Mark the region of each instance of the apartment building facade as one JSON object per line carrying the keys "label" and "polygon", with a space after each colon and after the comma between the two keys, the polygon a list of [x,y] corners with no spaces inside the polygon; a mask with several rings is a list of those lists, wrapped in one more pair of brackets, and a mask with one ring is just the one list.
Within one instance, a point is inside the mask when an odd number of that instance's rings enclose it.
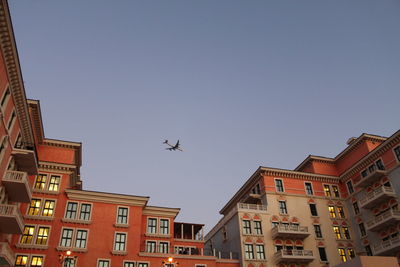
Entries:
{"label": "apartment building facade", "polygon": [[39,100],[27,100],[7,1],[0,0],[0,180],[0,266],[88,266],[109,267],[113,266],[132,267],[163,266],[169,257],[168,266],[201,267],[238,267],[239,263],[232,254],[226,255],[214,254],[204,249],[203,224],[177,222],[175,219],[180,210],[175,208],[152,206],[148,204],[149,197],[83,190],[80,169],[82,162],[82,143],[45,138]]}
{"label": "apartment building facade", "polygon": [[295,170],[260,167],[256,171],[220,211],[223,217],[206,236],[206,248],[220,252],[233,251],[240,255],[241,266],[257,267],[272,266],[333,266],[350,260],[359,255],[391,256],[398,257],[400,251],[398,198],[400,175],[400,130],[388,138],[367,134],[349,140],[347,148],[334,158],[329,158],[309,155]]}

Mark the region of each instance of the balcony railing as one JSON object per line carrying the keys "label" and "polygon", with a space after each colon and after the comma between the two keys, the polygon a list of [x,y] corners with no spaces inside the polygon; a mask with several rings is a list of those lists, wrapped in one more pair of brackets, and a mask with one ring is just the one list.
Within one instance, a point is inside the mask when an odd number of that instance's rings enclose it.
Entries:
{"label": "balcony railing", "polygon": [[400,251],[400,238],[398,235],[397,237],[384,241],[380,244],[374,246],[374,254],[380,256],[395,256],[398,251]]}
{"label": "balcony railing", "polygon": [[261,211],[266,211],[267,209],[267,207],[263,205],[252,204],[244,203],[238,203],[238,209],[240,210],[244,210]]}
{"label": "balcony railing", "polygon": [[355,184],[356,187],[364,187],[376,181],[387,174],[385,170],[383,170],[376,169],[370,173],[365,177],[361,177]]}
{"label": "balcony railing", "polygon": [[8,194],[9,200],[16,202],[24,202],[29,203],[31,200],[32,195],[31,188],[29,183],[28,176],[26,172],[14,171],[6,171],[2,181],[6,188]]}
{"label": "balcony railing", "polygon": [[367,222],[366,225],[367,230],[373,231],[377,231],[389,225],[394,224],[399,221],[400,221],[400,211],[391,209],[387,211],[386,211],[380,215],[374,218],[374,219]]}
{"label": "balcony railing", "polygon": [[17,234],[21,234],[23,230],[24,226],[23,216],[21,214],[19,209],[17,205],[14,205],[0,204],[0,230],[2,233]]}
{"label": "balcony railing", "polygon": [[160,254],[186,255],[207,256],[211,256],[216,257],[222,259],[239,259],[238,254],[233,252],[219,252],[215,250],[211,250],[202,248],[188,247],[178,245],[172,246],[153,245],[148,244],[141,247],[140,251],[143,253]]}
{"label": "balcony railing", "polygon": [[30,175],[36,175],[38,172],[38,163],[37,159],[38,159],[34,144],[29,144],[20,142],[15,145],[15,146],[12,151],[12,154],[17,164],[19,170],[22,171],[26,172]]}
{"label": "balcony railing", "polygon": [[309,230],[308,232],[308,227],[304,226],[290,225],[278,225],[274,227],[271,230],[273,238],[279,237],[286,238],[305,238],[310,235]]}
{"label": "balcony railing", "polygon": [[370,208],[374,207],[380,203],[385,201],[393,197],[395,197],[395,193],[393,188],[385,186],[382,186],[368,193],[364,198],[360,199],[360,206],[363,208]]}
{"label": "balcony railing", "polygon": [[287,250],[283,249],[275,253],[275,260],[277,263],[282,262],[309,262],[314,260],[315,258],[313,254],[313,251],[309,250]]}
{"label": "balcony railing", "polygon": [[10,245],[6,242],[0,242],[0,264],[6,266],[13,266],[13,265],[15,262],[15,256],[13,251],[10,247]]}

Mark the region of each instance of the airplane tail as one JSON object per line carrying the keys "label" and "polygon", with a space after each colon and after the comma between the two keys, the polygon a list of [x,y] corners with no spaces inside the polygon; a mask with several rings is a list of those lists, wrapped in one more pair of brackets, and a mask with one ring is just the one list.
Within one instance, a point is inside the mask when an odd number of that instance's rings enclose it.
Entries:
{"label": "airplane tail", "polygon": [[162,143],[164,144],[168,144],[168,140],[167,139]]}

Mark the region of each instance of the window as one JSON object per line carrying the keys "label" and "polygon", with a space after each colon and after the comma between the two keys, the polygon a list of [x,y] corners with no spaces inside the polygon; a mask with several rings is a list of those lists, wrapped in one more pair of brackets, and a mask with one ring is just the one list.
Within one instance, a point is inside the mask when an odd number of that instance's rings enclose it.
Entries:
{"label": "window", "polygon": [[97,267],[110,267],[110,260],[98,260],[98,262]]}
{"label": "window", "polygon": [[115,235],[114,250],[117,251],[125,251],[126,249],[126,233],[116,233]]}
{"label": "window", "polygon": [[256,184],[256,186],[252,188],[251,193],[254,194],[261,194],[260,184]]}
{"label": "window", "polygon": [[138,266],[136,267],[147,267],[150,265],[147,263],[138,262]]}
{"label": "window", "polygon": [[50,228],[48,227],[44,227],[40,226],[38,229],[36,241],[37,246],[38,245],[46,245],[49,235]]}
{"label": "window", "polygon": [[375,163],[377,167],[377,169],[381,170],[385,170],[385,168],[381,159],[380,159],[375,162]]}
{"label": "window", "polygon": [[313,192],[312,183],[308,182],[305,183],[305,188],[307,195],[313,195]]}
{"label": "window", "polygon": [[367,256],[373,256],[373,254],[370,246],[368,245],[366,246],[365,247],[365,248]]}
{"label": "window", "polygon": [[276,191],[279,192],[284,192],[284,190],[283,181],[280,179],[275,179]]}
{"label": "window", "polygon": [[329,213],[331,218],[336,218],[336,214],[335,207],[333,206],[328,206]]}
{"label": "window", "polygon": [[28,215],[39,215],[40,211],[41,201],[40,199],[33,199],[32,198],[31,203],[28,210]]}
{"label": "window", "polygon": [[342,228],[343,232],[343,233],[346,239],[351,239],[349,229],[348,227],[344,227]]}
{"label": "window", "polygon": [[400,161],[400,146],[399,146],[395,148],[394,147],[394,152],[398,161]]}
{"label": "window", "polygon": [[364,177],[368,176],[368,170],[366,169],[361,172],[361,175],[364,179]]}
{"label": "window", "polygon": [[41,190],[46,190],[50,192],[58,192],[60,188],[61,176],[57,175],[50,175],[50,179],[48,179],[49,174],[38,174],[36,177],[36,179],[34,185],[34,189]]}
{"label": "window", "polygon": [[16,115],[15,110],[13,110],[10,118],[7,125],[7,129],[10,130],[12,126],[14,121],[15,121]]}
{"label": "window", "polygon": [[264,245],[258,244],[256,246],[256,251],[257,259],[262,260],[266,259],[265,258],[265,256]]}
{"label": "window", "polygon": [[49,216],[49,217],[53,216],[54,212],[55,205],[55,201],[53,200],[45,200],[44,205],[43,211],[42,214],[44,216]]}
{"label": "window", "polygon": [[341,259],[342,262],[346,262],[347,260],[345,250],[344,248],[338,248],[339,255]]}
{"label": "window", "polygon": [[169,243],[167,242],[160,242],[159,245],[159,253],[169,253]]}
{"label": "window", "polygon": [[60,176],[52,175],[51,176],[48,189],[50,191],[59,191],[60,180]]}
{"label": "window", "polygon": [[338,212],[339,218],[345,218],[344,209],[342,206],[338,206],[336,207]]}
{"label": "window", "polygon": [[64,228],[62,232],[61,240],[60,245],[60,246],[65,247],[71,247],[72,243],[73,229],[70,229]]}
{"label": "window", "polygon": [[153,218],[148,218],[147,234],[148,233],[155,234],[157,229],[157,219]]}
{"label": "window", "polygon": [[368,169],[369,173],[373,173],[376,169],[376,167],[374,164],[368,167]]}
{"label": "window", "polygon": [[117,224],[128,224],[128,208],[126,207],[118,207],[117,216]]}
{"label": "window", "polygon": [[325,249],[324,247],[318,247],[318,249],[320,257],[320,261],[324,262],[328,261]]}
{"label": "window", "polygon": [[88,232],[87,230],[82,230],[78,229],[76,234],[75,247],[78,248],[86,248],[86,247]]}
{"label": "window", "polygon": [[316,204],[311,203],[309,204],[311,215],[314,216],[318,216],[317,207],[316,209]]}
{"label": "window", "polygon": [[286,203],[285,201],[279,201],[279,208],[280,214],[287,214],[287,210]]}
{"label": "window", "polygon": [[257,235],[261,235],[263,234],[262,230],[262,226],[261,221],[254,221],[254,226],[255,234]]}
{"label": "window", "polygon": [[246,234],[251,234],[251,222],[248,220],[243,220],[243,233]]}
{"label": "window", "polygon": [[331,195],[330,186],[328,185],[324,185],[324,188],[325,196],[330,197],[331,197]]}
{"label": "window", "polygon": [[272,228],[279,226],[279,222],[272,222]]}
{"label": "window", "polygon": [[160,219],[160,234],[168,235],[169,233],[169,220],[167,219]]}
{"label": "window", "polygon": [[24,227],[24,229],[23,233],[21,237],[20,243],[23,244],[32,244],[33,242],[33,238],[35,230],[35,228],[36,227],[27,225],[27,226]]}
{"label": "window", "polygon": [[90,219],[91,207],[92,205],[90,204],[82,203],[80,209],[80,217],[79,215],[80,220],[84,220],[88,221]]}
{"label": "window", "polygon": [[247,260],[252,259],[254,259],[254,255],[253,246],[252,244],[245,244],[245,257]]}
{"label": "window", "polygon": [[340,196],[340,195],[339,191],[338,186],[332,185],[332,189],[334,197],[339,198]]}
{"label": "window", "polygon": [[360,213],[359,206],[358,208],[358,203],[356,202],[353,203],[353,208],[354,212],[356,215]]}
{"label": "window", "polygon": [[350,194],[354,193],[354,189],[352,183],[352,182],[350,179],[346,184],[349,194]]}
{"label": "window", "polygon": [[34,185],[34,189],[44,190],[46,185],[47,179],[47,175],[45,174],[38,174],[36,178],[35,184]]}
{"label": "window", "polygon": [[27,266],[28,260],[28,256],[26,255],[17,255],[16,257],[15,266]]}
{"label": "window", "polygon": [[347,248],[348,254],[351,259],[355,258],[355,253],[353,249],[352,248],[348,248],[348,250]]}
{"label": "window", "polygon": [[8,86],[1,100],[1,104],[0,102],[1,107],[4,111],[5,107],[6,103],[7,105],[8,99],[9,99],[11,94],[10,95],[10,90]]}
{"label": "window", "polygon": [[156,251],[156,242],[154,241],[146,241],[146,252],[153,253],[157,252]]}
{"label": "window", "polygon": [[341,235],[340,228],[337,226],[333,226],[333,230],[335,234],[336,239],[340,239],[342,238]]}
{"label": "window", "polygon": [[135,265],[135,263],[133,262],[124,262],[124,263],[123,267],[134,267]]}
{"label": "window", "polygon": [[314,225],[315,234],[317,238],[322,238],[322,233],[320,225]]}
{"label": "window", "polygon": [[45,257],[41,256],[33,256],[31,257],[31,261],[30,265],[31,267],[36,266],[43,266],[43,258]]}
{"label": "window", "polygon": [[357,226],[359,226],[359,228],[361,236],[366,236],[366,231],[363,223],[361,223]]}
{"label": "window", "polygon": [[67,204],[67,208],[65,216],[65,218],[70,219],[75,219],[76,217],[77,212],[78,204],[77,202],[68,202]]}

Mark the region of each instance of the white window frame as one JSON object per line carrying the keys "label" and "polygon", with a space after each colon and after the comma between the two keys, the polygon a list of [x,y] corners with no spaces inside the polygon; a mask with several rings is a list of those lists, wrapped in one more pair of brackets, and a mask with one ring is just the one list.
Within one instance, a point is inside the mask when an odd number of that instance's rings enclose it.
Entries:
{"label": "white window frame", "polygon": [[[170,219],[168,218],[159,218],[158,223],[159,227],[158,231],[159,229],[159,234],[164,235],[170,235]],[[161,221],[167,221],[167,233],[164,233],[162,232]]]}
{"label": "white window frame", "polygon": [[[114,237],[113,247],[113,251],[120,252],[126,252],[127,250],[128,233],[126,232],[115,232]],[[124,249],[123,250],[119,249],[121,248],[117,249],[117,235],[122,235],[120,236],[124,235],[125,236],[124,238],[124,242],[119,242],[122,244]]]}
{"label": "white window frame", "polygon": [[[128,206],[117,206],[116,215],[116,220],[115,224],[119,226],[125,226],[129,225],[129,211],[130,211]],[[122,222],[119,222],[119,213],[120,209],[125,209],[127,210],[126,219],[126,223]],[[121,216],[121,218],[123,218],[126,216]]]}
{"label": "white window frame", "polygon": [[[111,267],[111,259],[102,258],[98,258],[96,263],[96,267]],[[107,266],[102,265],[102,266],[99,265],[101,260],[102,261],[109,263],[107,265]]]}
{"label": "white window frame", "polygon": [[[158,218],[154,217],[147,217],[146,232],[148,234],[153,234],[151,235],[157,234],[159,224],[158,222]],[[149,231],[150,227],[149,228],[150,224],[149,226],[150,219],[154,220],[156,224],[154,228],[155,229],[154,232],[151,232]]]}

